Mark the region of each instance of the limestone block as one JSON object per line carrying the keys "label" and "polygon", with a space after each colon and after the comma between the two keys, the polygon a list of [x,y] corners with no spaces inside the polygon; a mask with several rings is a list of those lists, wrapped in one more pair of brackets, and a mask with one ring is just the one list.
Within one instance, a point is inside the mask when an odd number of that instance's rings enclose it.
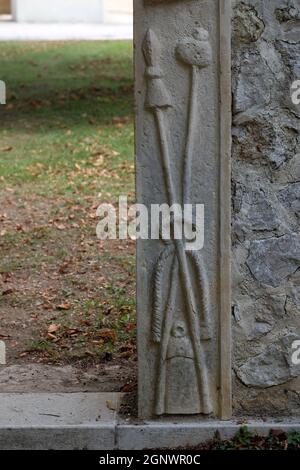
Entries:
{"label": "limestone block", "polygon": [[202,250],[189,249],[185,240],[172,239],[167,243],[162,240],[138,240],[137,269],[138,348],[139,354],[139,412],[141,419],[164,415],[192,415],[217,416],[227,419],[231,414],[231,370],[230,233],[230,150],[231,136],[230,27],[230,1],[208,0],[135,0],[136,129],[137,201],[146,205],[149,210],[152,204],[203,204],[205,208],[205,242]]}

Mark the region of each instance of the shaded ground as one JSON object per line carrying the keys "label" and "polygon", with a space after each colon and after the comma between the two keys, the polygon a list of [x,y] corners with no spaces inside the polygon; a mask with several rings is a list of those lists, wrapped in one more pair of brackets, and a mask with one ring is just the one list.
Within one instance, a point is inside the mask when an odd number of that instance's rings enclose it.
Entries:
{"label": "shaded ground", "polygon": [[[25,393],[30,392],[41,393],[82,392],[117,392],[123,389],[127,389],[131,386],[132,374],[132,367],[124,362],[119,364],[105,363],[101,362],[92,366],[90,365],[79,367],[79,364],[63,366],[57,366],[33,363],[8,366],[0,369],[0,393]],[[124,397],[128,402],[128,397]]]}
{"label": "shaded ground", "polygon": [[296,432],[286,433],[279,429],[275,429],[271,431],[268,437],[260,437],[250,432],[248,428],[245,425],[236,435],[233,439],[223,441],[217,436],[211,441],[198,448],[197,450],[228,450],[226,451],[235,450],[282,450],[286,451],[291,450],[300,450],[300,433]]}
{"label": "shaded ground", "polygon": [[120,387],[130,388],[134,375],[136,357],[135,346],[135,315],[134,242],[100,242],[96,237],[96,209],[101,202],[116,203],[119,194],[129,195],[129,202],[134,199],[132,47],[130,42],[86,43],[2,43],[0,52],[1,66],[1,79],[6,82],[8,91],[7,105],[0,107],[1,128],[0,135],[0,339],[6,342],[8,366],[37,363],[59,366],[72,366],[86,372],[92,367],[92,376],[97,366],[101,374],[107,366],[116,367]]}

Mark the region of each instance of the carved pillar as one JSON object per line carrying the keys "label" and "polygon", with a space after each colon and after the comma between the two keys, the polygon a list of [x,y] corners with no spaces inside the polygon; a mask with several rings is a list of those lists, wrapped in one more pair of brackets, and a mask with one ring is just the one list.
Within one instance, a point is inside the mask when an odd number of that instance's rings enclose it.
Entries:
{"label": "carved pillar", "polygon": [[137,271],[138,346],[139,362],[139,412],[141,419],[165,415],[200,415],[229,419],[231,414],[231,365],[230,238],[230,162],[231,108],[230,63],[230,0],[135,0],[136,132],[137,198],[150,209],[151,204],[205,204],[205,241],[203,250],[191,250],[185,240],[138,240]]}

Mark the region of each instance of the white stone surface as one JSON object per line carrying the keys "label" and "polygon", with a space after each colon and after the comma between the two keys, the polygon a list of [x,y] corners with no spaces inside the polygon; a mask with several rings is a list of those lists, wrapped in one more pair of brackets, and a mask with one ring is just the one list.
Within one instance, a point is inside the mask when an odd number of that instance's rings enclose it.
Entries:
{"label": "white stone surface", "polygon": [[117,24],[121,24],[132,23],[133,17],[133,0],[103,0],[104,22],[106,23]]}
{"label": "white stone surface", "polygon": [[0,26],[0,41],[38,41],[81,40],[131,40],[133,37],[133,29],[132,24],[119,24],[115,25],[111,24],[66,24],[62,23],[58,24],[35,24],[8,22],[2,22]]}
{"label": "white stone surface", "polygon": [[[5,365],[6,363],[6,346],[4,341],[0,341],[0,365]],[[0,103],[4,102],[6,100],[1,99],[1,95],[0,97]]]}
{"label": "white stone surface", "polygon": [[98,450],[113,449],[115,445],[116,423],[116,415],[121,395],[117,393],[88,393],[48,394],[44,393],[26,394],[2,394],[0,396],[0,450],[73,450],[77,449]]}
{"label": "white stone surface", "polygon": [[101,421],[101,423],[113,423],[119,406],[120,394],[116,393],[46,393],[10,394],[2,393],[0,396],[0,427],[23,427],[68,426],[94,425]]}
{"label": "white stone surface", "polygon": [[74,23],[101,23],[103,20],[103,4],[102,0],[53,0],[49,1],[39,0],[12,0],[12,8],[13,18],[19,22],[39,23],[46,22],[60,22],[65,23],[69,22]]}

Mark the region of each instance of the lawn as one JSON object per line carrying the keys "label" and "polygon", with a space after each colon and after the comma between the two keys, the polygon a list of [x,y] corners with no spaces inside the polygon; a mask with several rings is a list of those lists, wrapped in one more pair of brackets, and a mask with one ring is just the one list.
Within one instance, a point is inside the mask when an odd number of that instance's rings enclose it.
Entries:
{"label": "lawn", "polygon": [[135,361],[135,243],[118,241],[100,242],[96,237],[96,209],[101,202],[116,203],[119,194],[128,195],[130,201],[134,199],[133,109],[132,42],[74,42],[70,43],[1,43],[1,78],[7,85],[7,105],[0,107],[1,124],[0,137],[0,339],[5,339],[8,350],[8,363],[41,362],[52,364],[65,364],[86,361]]}

